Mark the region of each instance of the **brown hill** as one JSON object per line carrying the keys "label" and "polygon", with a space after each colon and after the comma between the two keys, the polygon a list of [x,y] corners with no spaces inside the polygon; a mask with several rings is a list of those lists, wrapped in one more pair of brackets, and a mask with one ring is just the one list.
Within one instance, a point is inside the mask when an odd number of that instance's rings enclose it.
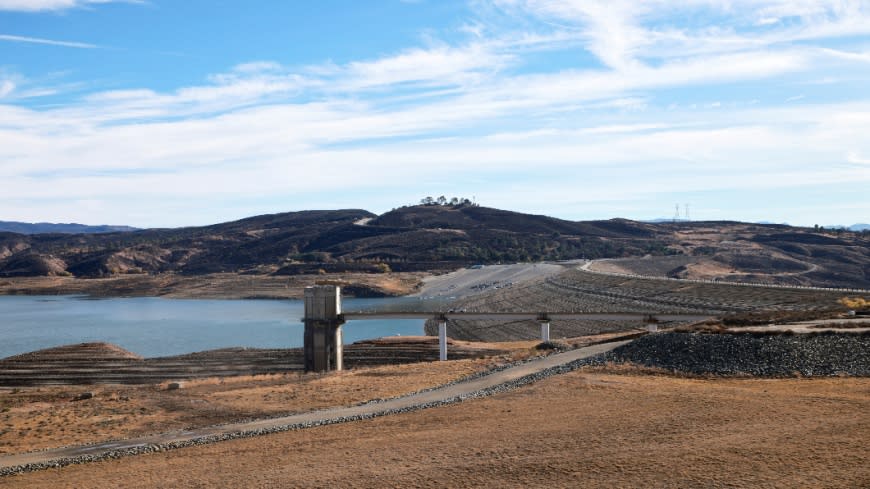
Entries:
{"label": "brown hill", "polygon": [[35,363],[54,362],[87,361],[92,362],[126,360],[142,360],[142,357],[113,344],[99,342],[59,346],[0,359],[4,362],[31,362]]}
{"label": "brown hill", "polygon": [[867,233],[821,231],[780,225],[762,225],[728,222],[640,223],[622,219],[578,222],[469,205],[422,205],[398,208],[379,216],[360,209],[296,212],[258,216],[210,226],[100,234],[54,234],[24,235],[0,232],[0,277],[62,275],[88,278],[132,274],[156,274],[165,272],[192,275],[222,272],[284,275],[328,273],[446,270],[478,263],[517,262],[587,258],[634,258],[611,265],[618,271],[675,277],[850,287],[870,287],[870,240]]}
{"label": "brown hill", "polygon": [[66,262],[52,255],[47,255],[25,251],[19,253],[10,255],[3,263],[3,276],[11,277],[20,276],[47,276],[68,275]]}
{"label": "brown hill", "polygon": [[524,234],[594,236],[612,238],[651,238],[654,233],[654,226],[622,219],[606,221],[574,222],[541,215],[532,215],[497,209],[475,206],[450,206],[430,205],[399,208],[387,213],[370,222],[370,226],[381,226],[402,227],[418,229],[450,229],[467,230],[484,228],[490,230]]}

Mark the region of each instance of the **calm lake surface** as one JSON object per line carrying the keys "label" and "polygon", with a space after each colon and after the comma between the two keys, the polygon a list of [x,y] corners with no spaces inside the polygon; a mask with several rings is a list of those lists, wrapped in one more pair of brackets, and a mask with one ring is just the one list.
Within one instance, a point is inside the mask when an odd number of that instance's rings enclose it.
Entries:
{"label": "calm lake surface", "polygon": [[[260,348],[290,348],[303,346],[303,303],[299,300],[191,300],[148,298],[119,298],[99,299],[71,296],[0,296],[0,358],[49,347],[86,342],[106,342],[115,344],[145,357],[155,357],[237,346]],[[386,336],[423,334],[423,320],[368,320],[348,322],[344,327],[344,343]],[[413,307],[414,298],[342,299],[342,309],[347,312],[367,310],[399,310]]]}

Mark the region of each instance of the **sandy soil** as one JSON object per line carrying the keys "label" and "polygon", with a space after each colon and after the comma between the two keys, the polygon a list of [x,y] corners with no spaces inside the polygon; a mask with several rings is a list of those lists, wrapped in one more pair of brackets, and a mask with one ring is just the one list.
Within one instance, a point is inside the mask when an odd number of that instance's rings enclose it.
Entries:
{"label": "sandy soil", "polygon": [[870,433],[870,379],[701,380],[664,377],[626,368],[587,370],[552,378],[516,391],[452,406],[355,423],[304,430],[11,477],[0,482],[5,487],[582,487],[865,487],[870,486],[870,449],[865,442]]}
{"label": "sandy soil", "polygon": [[185,276],[168,273],[157,275],[127,275],[101,279],[79,279],[68,277],[25,277],[0,279],[0,295],[20,294],[29,295],[60,295],[83,294],[101,297],[158,296],[174,298],[229,299],[256,298],[302,298],[304,287],[314,285],[320,281],[342,285],[354,285],[366,287],[388,295],[406,295],[414,292],[427,273],[409,273],[367,274],[334,274],[287,276],[249,275],[222,273],[197,276]]}

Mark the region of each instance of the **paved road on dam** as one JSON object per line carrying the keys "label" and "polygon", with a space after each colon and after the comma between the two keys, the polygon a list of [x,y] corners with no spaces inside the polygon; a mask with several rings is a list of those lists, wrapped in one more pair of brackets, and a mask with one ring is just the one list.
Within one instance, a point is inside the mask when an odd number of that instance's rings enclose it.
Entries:
{"label": "paved road on dam", "polygon": [[525,263],[521,264],[476,266],[478,268],[466,268],[445,274],[428,277],[423,280],[423,288],[412,296],[419,297],[431,297],[435,296],[455,298],[462,298],[482,293],[491,290],[519,286],[525,283],[555,275],[566,270],[566,266],[557,264],[539,263]]}
{"label": "paved road on dam", "polygon": [[181,447],[194,444],[206,443],[241,437],[358,420],[438,406],[463,399],[497,392],[498,388],[556,367],[609,351],[629,341],[623,341],[596,345],[547,356],[462,382],[389,400],[354,406],[327,409],[285,416],[161,434],[99,444],[61,448],[42,451],[0,456],[0,474],[13,467],[25,467],[30,470],[143,453],[159,449]]}

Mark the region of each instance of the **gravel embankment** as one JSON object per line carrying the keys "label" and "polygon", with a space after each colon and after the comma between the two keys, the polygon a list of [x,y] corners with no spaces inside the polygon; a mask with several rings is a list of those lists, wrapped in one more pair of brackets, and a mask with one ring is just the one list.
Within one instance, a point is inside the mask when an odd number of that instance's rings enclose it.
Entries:
{"label": "gravel embankment", "polygon": [[798,374],[805,376],[831,376],[844,374],[854,376],[870,376],[870,334],[822,334],[778,335],[661,333],[646,336],[598,357],[606,362],[626,362],[692,374],[745,375],[768,377],[792,376]]}

